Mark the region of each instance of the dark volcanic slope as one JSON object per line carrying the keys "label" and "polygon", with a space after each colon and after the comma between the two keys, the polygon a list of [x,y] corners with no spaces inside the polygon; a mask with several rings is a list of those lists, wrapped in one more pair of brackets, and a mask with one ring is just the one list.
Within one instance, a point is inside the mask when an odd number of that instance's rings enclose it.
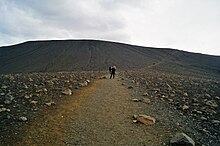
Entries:
{"label": "dark volcanic slope", "polygon": [[131,68],[154,67],[161,68],[169,70],[184,70],[186,69],[191,71],[204,72],[210,74],[220,74],[220,57],[198,54],[175,50],[134,46],[125,44],[111,42],[91,40],[65,40],[61,41],[40,41],[28,42],[12,46],[4,47],[0,47],[0,73],[2,74],[22,72],[48,72],[61,71],[84,70],[101,70],[106,69],[109,65],[114,64],[118,66],[118,68],[125,69]]}

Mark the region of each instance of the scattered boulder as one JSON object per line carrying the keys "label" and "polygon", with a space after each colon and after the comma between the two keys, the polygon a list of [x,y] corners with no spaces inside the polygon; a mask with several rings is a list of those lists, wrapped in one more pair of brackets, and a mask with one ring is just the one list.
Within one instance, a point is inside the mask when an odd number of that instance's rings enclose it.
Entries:
{"label": "scattered boulder", "polygon": [[189,94],[185,92],[183,95],[187,97],[188,95]]}
{"label": "scattered boulder", "polygon": [[5,99],[4,103],[6,104],[10,104],[14,99],[14,97],[10,95],[8,96],[6,96]]}
{"label": "scattered boulder", "polygon": [[55,102],[51,101],[51,102],[44,103],[48,106],[56,105],[55,104]]}
{"label": "scattered boulder", "polygon": [[142,101],[143,103],[150,104],[151,102],[152,101],[148,98],[143,98]]}
{"label": "scattered boulder", "polygon": [[212,120],[212,123],[215,124],[220,124],[220,121],[218,120]]}
{"label": "scattered boulder", "polygon": [[62,94],[67,95],[72,95],[72,91],[70,89],[66,89],[62,91]]}
{"label": "scattered boulder", "polygon": [[5,89],[9,88],[5,85],[4,85],[0,88]]}
{"label": "scattered boulder", "polygon": [[24,122],[28,120],[27,117],[21,116],[20,118],[19,116],[19,121]]}
{"label": "scattered boulder", "polygon": [[155,124],[156,120],[155,118],[147,115],[141,114],[139,115],[134,115],[133,118],[134,118],[133,122],[135,123],[139,122],[144,124],[147,125],[151,125]]}
{"label": "scattered boulder", "polygon": [[188,110],[189,108],[189,106],[187,105],[183,105],[182,108],[182,110]]}
{"label": "scattered boulder", "polygon": [[139,102],[143,100],[139,99],[135,99],[137,98],[131,100],[134,102]]}
{"label": "scattered boulder", "polygon": [[129,86],[128,89],[133,89],[133,86]]}
{"label": "scattered boulder", "polygon": [[34,100],[29,103],[34,104],[35,105],[39,102]]}
{"label": "scattered boulder", "polygon": [[209,101],[206,101],[205,104],[212,107],[218,107],[218,104],[213,100]]}
{"label": "scattered boulder", "polygon": [[26,95],[25,94],[24,98],[28,99],[32,97],[28,95]]}
{"label": "scattered boulder", "polygon": [[184,133],[177,133],[170,141],[170,146],[195,146],[195,142],[190,137]]}
{"label": "scattered boulder", "polygon": [[142,96],[149,96],[149,95],[146,91],[145,94],[144,92]]}
{"label": "scattered boulder", "polygon": [[4,108],[0,108],[0,113],[3,112],[10,112],[10,109]]}
{"label": "scattered boulder", "polygon": [[88,82],[84,81],[86,82],[80,83],[79,82],[79,87],[83,87],[88,86]]}

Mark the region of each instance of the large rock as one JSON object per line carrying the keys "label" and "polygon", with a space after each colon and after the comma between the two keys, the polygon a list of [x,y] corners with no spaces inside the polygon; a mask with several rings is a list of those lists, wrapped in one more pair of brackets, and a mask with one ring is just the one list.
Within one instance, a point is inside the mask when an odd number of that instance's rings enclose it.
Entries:
{"label": "large rock", "polygon": [[195,142],[190,137],[184,133],[177,133],[170,141],[170,146],[195,146]]}
{"label": "large rock", "polygon": [[62,94],[67,95],[72,95],[72,91],[70,89],[66,89],[62,91]]}
{"label": "large rock", "polygon": [[155,124],[156,120],[155,118],[147,115],[141,114],[139,115],[135,115],[133,116],[135,120],[132,121],[136,123],[137,122],[138,122],[142,123],[146,125],[151,125]]}

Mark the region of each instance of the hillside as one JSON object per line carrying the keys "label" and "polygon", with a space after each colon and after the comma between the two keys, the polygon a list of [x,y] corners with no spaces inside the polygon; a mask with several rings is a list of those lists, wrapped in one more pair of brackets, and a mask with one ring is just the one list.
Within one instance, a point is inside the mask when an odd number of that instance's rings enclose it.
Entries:
{"label": "hillside", "polygon": [[66,71],[89,70],[106,70],[109,65],[115,64],[120,69],[127,70],[125,69],[144,68],[155,68],[164,69],[170,71],[204,73],[210,75],[218,75],[220,72],[220,57],[186,52],[172,49],[158,48],[142,47],[119,43],[93,40],[64,40],[60,41],[33,41],[11,46],[4,47],[0,47],[0,74],[16,73],[23,72],[47,72]]}

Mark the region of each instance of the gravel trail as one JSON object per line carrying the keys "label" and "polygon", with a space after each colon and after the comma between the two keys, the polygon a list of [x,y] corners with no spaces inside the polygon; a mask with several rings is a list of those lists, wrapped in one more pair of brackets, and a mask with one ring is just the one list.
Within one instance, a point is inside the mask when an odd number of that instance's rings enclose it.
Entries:
{"label": "gravel trail", "polygon": [[68,145],[125,145],[159,145],[154,141],[159,141],[156,135],[157,134],[153,129],[154,125],[150,128],[140,124],[136,124],[132,122],[132,115],[139,113],[141,110],[140,103],[132,102],[132,96],[126,87],[121,85],[121,83],[116,79],[105,79],[97,81],[97,86],[91,93],[87,98],[86,102],[72,114],[72,118],[67,125],[68,129],[65,133],[65,143]]}
{"label": "gravel trail", "polygon": [[[174,122],[169,120],[167,112],[169,111],[165,111],[166,115],[162,115],[157,111],[158,107],[156,109],[154,104],[148,104],[141,102],[133,102],[132,98],[142,98],[140,94],[138,95],[135,89],[129,89],[128,84],[116,77],[115,79],[99,79],[87,87],[80,89],[71,97],[54,107],[51,106],[52,110],[45,111],[37,118],[35,122],[32,122],[24,128],[24,135],[22,141],[15,145],[61,145],[65,146],[86,145],[98,145],[102,146],[113,145],[133,145],[161,146],[166,144],[170,136],[169,130],[170,128],[174,130]],[[149,114],[157,119],[156,124],[149,126],[139,123],[133,123],[133,114]],[[165,119],[160,117],[166,117]]]}

